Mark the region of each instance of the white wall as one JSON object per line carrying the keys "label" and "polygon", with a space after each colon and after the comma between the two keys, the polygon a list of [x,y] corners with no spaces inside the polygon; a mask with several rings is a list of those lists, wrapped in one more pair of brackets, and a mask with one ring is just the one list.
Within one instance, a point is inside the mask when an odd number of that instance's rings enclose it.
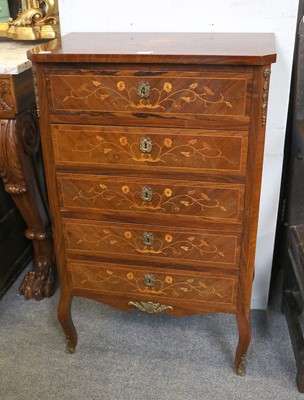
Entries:
{"label": "white wall", "polygon": [[62,35],[70,32],[99,31],[122,31],[141,32],[145,31],[168,32],[270,32],[276,33],[277,50],[278,54],[277,63],[273,65],[270,90],[262,189],[256,259],[256,268],[252,299],[252,308],[265,309],[267,305],[278,202],[283,154],[283,150],[290,82],[298,0],[175,0],[154,0],[149,2],[136,0],[116,0],[108,1],[92,0],[85,2],[81,0],[59,0],[59,4]]}

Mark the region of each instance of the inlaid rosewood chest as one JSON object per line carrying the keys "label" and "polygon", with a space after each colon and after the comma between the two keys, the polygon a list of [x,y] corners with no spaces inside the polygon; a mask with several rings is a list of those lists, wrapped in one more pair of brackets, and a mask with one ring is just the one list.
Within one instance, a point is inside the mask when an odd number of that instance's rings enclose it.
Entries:
{"label": "inlaid rosewood chest", "polygon": [[83,33],[72,34],[34,49],[29,54],[37,73],[42,141],[61,288],[58,316],[67,337],[71,353],[75,350],[77,338],[70,311],[72,296],[88,297],[125,310],[137,309],[153,314],[165,311],[173,315],[219,312],[236,314],[239,332],[235,363],[237,372],[243,374],[245,356],[250,340],[250,303],[253,274],[270,66],[276,59],[273,34],[161,34]]}

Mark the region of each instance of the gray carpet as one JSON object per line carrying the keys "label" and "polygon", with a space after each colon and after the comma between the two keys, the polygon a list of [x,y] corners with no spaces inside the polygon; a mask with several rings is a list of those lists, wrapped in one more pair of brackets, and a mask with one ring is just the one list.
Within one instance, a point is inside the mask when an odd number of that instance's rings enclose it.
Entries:
{"label": "gray carpet", "polygon": [[58,292],[50,299],[40,302],[26,301],[17,294],[18,281],[0,301],[0,400],[179,400],[236,399],[291,400],[304,399],[304,395],[298,393],[295,382],[296,369],[285,320],[279,311],[278,304],[272,305],[268,311],[252,311],[252,342],[247,361],[247,376],[237,377],[233,370],[234,353],[237,341],[237,331],[234,315],[207,315],[176,318],[167,315],[148,316],[136,311],[132,313],[122,312],[93,301],[77,298],[73,299],[73,315],[79,339],[76,354],[70,355],[65,353],[65,340],[56,316]]}

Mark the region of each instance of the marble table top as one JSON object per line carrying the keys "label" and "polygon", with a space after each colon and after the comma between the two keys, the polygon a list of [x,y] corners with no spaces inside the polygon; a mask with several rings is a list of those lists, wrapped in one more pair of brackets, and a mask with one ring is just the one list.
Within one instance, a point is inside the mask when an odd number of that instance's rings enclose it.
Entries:
{"label": "marble table top", "polygon": [[26,54],[27,50],[29,50],[39,45],[41,42],[33,41],[18,41],[12,40],[5,38],[0,38],[0,74],[10,75],[13,74],[13,75],[18,74],[30,68],[31,68],[31,61],[28,60]]}

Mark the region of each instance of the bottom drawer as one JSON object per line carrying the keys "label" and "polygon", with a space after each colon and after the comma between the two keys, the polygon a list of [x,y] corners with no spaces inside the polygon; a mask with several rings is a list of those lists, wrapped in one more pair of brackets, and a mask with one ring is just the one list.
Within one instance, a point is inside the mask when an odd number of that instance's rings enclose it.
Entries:
{"label": "bottom drawer", "polygon": [[[194,271],[166,270],[158,268],[151,268],[127,266],[105,263],[99,263],[71,260],[67,261],[68,268],[72,293],[74,292],[78,293],[92,291],[95,294],[104,294],[114,296],[126,296],[132,300],[144,300],[161,301],[166,300],[169,305],[171,299],[176,305],[176,300],[184,301],[212,306],[228,306],[229,309],[234,307],[236,303],[237,289],[237,277],[223,274],[202,273]],[[88,294],[84,293],[84,297]]]}

